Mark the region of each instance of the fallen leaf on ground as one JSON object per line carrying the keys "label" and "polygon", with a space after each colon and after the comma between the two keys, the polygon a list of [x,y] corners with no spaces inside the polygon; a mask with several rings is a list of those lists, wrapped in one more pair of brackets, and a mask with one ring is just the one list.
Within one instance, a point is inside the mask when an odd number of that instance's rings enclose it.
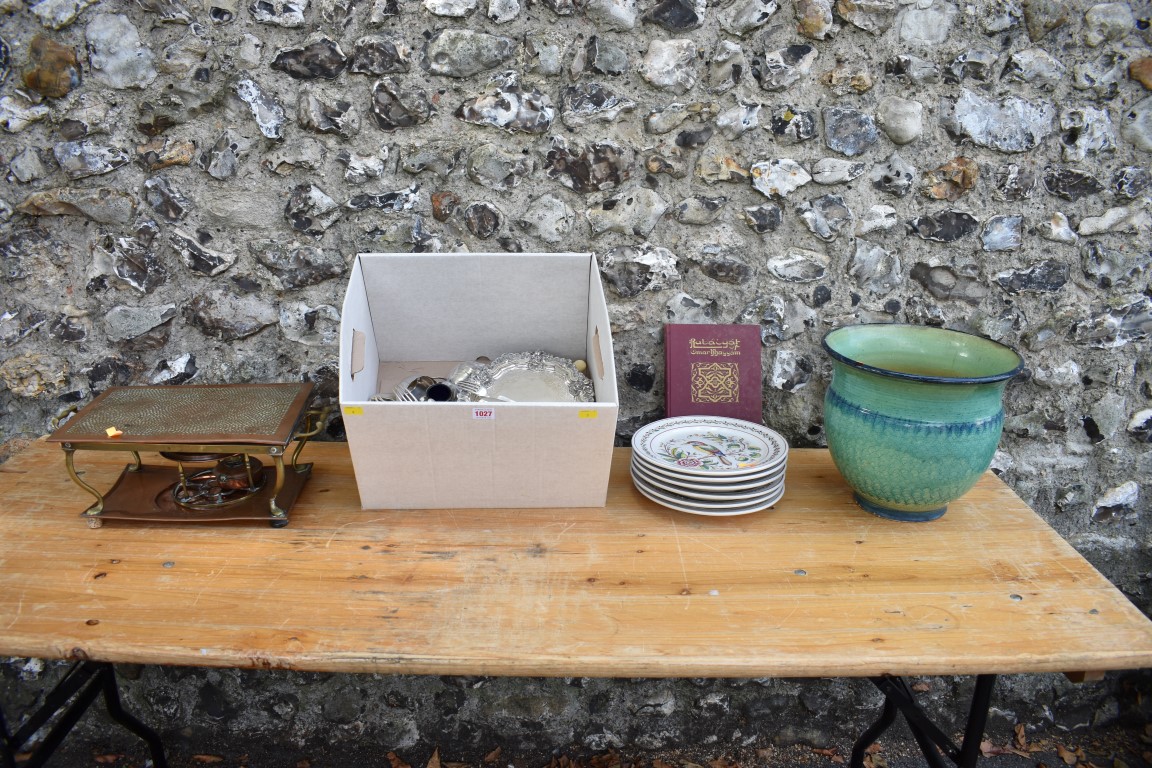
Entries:
{"label": "fallen leaf on ground", "polygon": [[589,758],[589,764],[590,768],[622,768],[622,760],[619,754],[615,752],[609,751]]}
{"label": "fallen leaf on ground", "polygon": [[224,760],[223,756],[203,754],[192,754],[192,761],[203,764],[213,764],[223,762]]}
{"label": "fallen leaf on ground", "polygon": [[1017,723],[1014,728],[1016,746],[1020,749],[1025,750],[1027,749],[1027,740],[1024,723]]}
{"label": "fallen leaf on ground", "polygon": [[298,761],[295,768],[311,768],[311,762],[307,759],[302,759]]}
{"label": "fallen leaf on ground", "polygon": [[710,760],[708,764],[711,768],[740,768],[738,763],[725,757]]}
{"label": "fallen leaf on ground", "polygon": [[489,766],[499,760],[502,752],[500,747],[496,747],[496,748],[483,757],[483,762]]}
{"label": "fallen leaf on ground", "polygon": [[835,748],[812,748],[811,751],[815,754],[826,757],[835,764],[843,764],[845,761]]}
{"label": "fallen leaf on ground", "polygon": [[395,753],[391,751],[387,753],[387,758],[390,764],[391,768],[410,768],[412,767]]}
{"label": "fallen leaf on ground", "polygon": [[116,762],[124,758],[124,754],[104,754],[95,756],[94,759],[98,764],[108,764]]}
{"label": "fallen leaf on ground", "polygon": [[1058,744],[1056,748],[1058,757],[1067,765],[1071,766],[1076,764],[1078,761],[1076,754],[1062,745]]}
{"label": "fallen leaf on ground", "polygon": [[931,691],[931,685],[927,682],[921,681],[913,684],[911,688],[914,692],[923,693]]}

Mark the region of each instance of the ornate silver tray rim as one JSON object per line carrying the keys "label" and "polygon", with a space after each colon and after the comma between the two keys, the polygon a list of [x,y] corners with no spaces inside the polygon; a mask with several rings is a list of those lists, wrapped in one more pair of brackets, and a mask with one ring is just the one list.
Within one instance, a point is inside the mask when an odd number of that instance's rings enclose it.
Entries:
{"label": "ornate silver tray rim", "polygon": [[491,397],[478,397],[465,389],[470,383],[493,395],[499,395],[500,385],[512,383],[518,374],[529,373],[540,374],[555,381],[554,400],[536,400],[532,402],[595,402],[595,391],[592,381],[577,369],[573,360],[540,351],[504,353],[485,365],[469,364],[469,369],[459,381],[468,383],[463,387],[457,387],[458,399],[473,401],[485,400],[490,402]]}

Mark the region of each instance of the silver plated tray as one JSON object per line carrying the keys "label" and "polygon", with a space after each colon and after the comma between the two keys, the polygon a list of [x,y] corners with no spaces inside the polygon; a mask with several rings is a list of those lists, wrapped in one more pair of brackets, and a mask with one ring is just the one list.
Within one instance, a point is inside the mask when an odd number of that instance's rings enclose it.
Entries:
{"label": "silver plated tray", "polygon": [[573,360],[539,351],[509,353],[501,355],[485,366],[473,366],[457,385],[458,400],[489,401],[505,399],[515,402],[594,402],[595,392],[591,380],[577,369]]}

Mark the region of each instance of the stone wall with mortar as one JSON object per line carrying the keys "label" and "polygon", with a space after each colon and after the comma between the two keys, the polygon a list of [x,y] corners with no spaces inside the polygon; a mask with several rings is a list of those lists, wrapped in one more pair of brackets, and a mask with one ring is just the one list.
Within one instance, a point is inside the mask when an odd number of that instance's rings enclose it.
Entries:
{"label": "stone wall with mortar", "polygon": [[[1018,0],[253,0],[0,0],[0,443],[9,448],[48,431],[54,417],[114,384],[314,380],[324,398],[336,399],[338,311],[350,258],[358,251],[595,251],[607,286],[621,386],[620,440],[661,415],[663,322],[752,322],[762,326],[766,422],[798,446],[822,446],[821,401],[830,372],[819,338],[838,324],[892,321],[940,325],[990,336],[1022,351],[1028,370],[1007,392],[1008,424],[994,467],[1031,505],[1146,611],[1151,609],[1148,503],[1152,426],[1150,249],[1152,177],[1152,10],[1146,2]],[[690,713],[717,717],[750,690],[748,708],[775,701],[785,722],[827,712],[829,727],[857,721],[862,687],[843,695],[814,683],[661,684],[650,706],[647,684],[588,683],[600,693],[566,704],[569,685],[499,682],[474,689],[498,691],[526,740],[611,744],[658,732],[663,743],[693,736]],[[298,692],[291,677],[145,669],[130,689],[146,716],[173,730],[201,721],[217,690],[235,727],[280,729],[296,737],[381,718],[390,705],[356,694],[365,682],[337,677]],[[475,716],[412,721],[397,744],[503,721],[468,684],[402,681],[373,684],[424,713],[434,706]],[[1063,709],[1058,680],[1006,686],[1014,718],[1078,721],[1085,706],[1105,718],[1115,711],[1115,681],[1088,688]],[[704,730],[707,735],[738,741],[753,732],[736,726]],[[261,690],[248,714],[234,710],[246,685]],[[7,674],[39,676],[20,661]]]}

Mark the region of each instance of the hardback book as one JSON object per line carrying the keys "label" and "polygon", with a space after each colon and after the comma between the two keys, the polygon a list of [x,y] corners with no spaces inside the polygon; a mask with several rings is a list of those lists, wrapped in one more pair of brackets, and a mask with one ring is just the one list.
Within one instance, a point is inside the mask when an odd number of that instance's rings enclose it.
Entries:
{"label": "hardback book", "polygon": [[664,328],[665,354],[665,408],[667,416],[708,415],[731,417],[763,424],[761,328],[754,324],[666,324]]}

